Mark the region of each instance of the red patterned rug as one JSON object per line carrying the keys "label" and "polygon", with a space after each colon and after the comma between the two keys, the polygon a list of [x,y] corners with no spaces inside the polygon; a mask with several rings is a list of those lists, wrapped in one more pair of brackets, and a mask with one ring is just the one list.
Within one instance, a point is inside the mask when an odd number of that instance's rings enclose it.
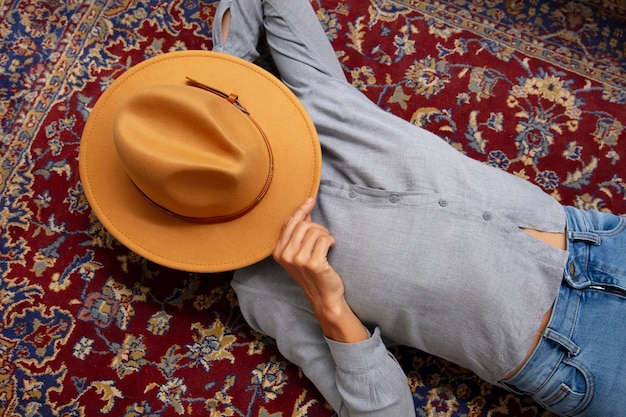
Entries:
{"label": "red patterned rug", "polygon": [[[241,317],[228,275],[201,275],[168,270],[136,256],[113,239],[92,214],[82,192],[77,163],[80,136],[91,107],[114,78],[146,58],[172,50],[211,48],[210,29],[216,3],[208,1],[109,0],[69,1],[4,0],[0,5],[0,274],[0,412],[5,416],[290,416],[329,416],[333,413],[298,369],[284,360],[271,340],[250,330]],[[622,0],[564,1],[480,0],[403,0],[395,3],[378,0],[312,0],[351,82],[381,107],[440,135],[461,152],[534,182],[562,203],[626,214],[626,168],[623,164],[626,117],[626,3]],[[394,349],[407,373],[418,416],[551,416],[529,400],[484,383],[467,371],[411,349]]]}

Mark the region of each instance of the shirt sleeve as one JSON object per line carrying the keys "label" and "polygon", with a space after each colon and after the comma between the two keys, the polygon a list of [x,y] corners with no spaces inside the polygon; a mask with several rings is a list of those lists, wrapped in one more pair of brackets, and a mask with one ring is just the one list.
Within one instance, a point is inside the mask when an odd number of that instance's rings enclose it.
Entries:
{"label": "shirt sleeve", "polygon": [[300,367],[334,409],[341,416],[359,417],[364,416],[406,417],[415,415],[415,409],[406,376],[396,360],[383,343],[380,330],[375,328],[368,339],[362,342],[350,344],[336,342],[325,337],[306,299],[295,282],[279,268],[252,267],[236,273],[232,285],[237,294],[242,314],[252,328],[275,339],[279,350],[288,360]]}

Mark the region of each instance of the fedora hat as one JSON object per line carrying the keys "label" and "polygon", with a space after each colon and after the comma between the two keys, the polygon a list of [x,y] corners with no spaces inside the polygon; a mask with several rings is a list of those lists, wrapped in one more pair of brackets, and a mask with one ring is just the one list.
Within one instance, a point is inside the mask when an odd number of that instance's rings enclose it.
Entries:
{"label": "fedora hat", "polygon": [[248,266],[270,255],[277,241],[282,224],[307,197],[314,197],[319,185],[321,166],[321,150],[315,128],[304,108],[292,92],[270,73],[251,63],[223,53],[204,51],[183,51],[164,54],[138,64],[116,79],[101,96],[91,112],[82,135],[79,157],[79,171],[85,194],[94,213],[109,232],[123,244],[141,256],[166,267],[193,272],[221,272]]}

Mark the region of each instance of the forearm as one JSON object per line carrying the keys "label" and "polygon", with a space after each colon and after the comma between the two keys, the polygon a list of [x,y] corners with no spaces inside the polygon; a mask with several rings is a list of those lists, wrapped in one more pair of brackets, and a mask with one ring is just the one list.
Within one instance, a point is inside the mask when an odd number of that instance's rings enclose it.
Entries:
{"label": "forearm", "polygon": [[317,320],[302,292],[284,272],[273,273],[270,259],[243,272],[238,271],[233,282],[242,312],[250,325],[256,330],[274,338],[281,353],[290,361],[301,367],[304,373],[315,385],[340,416],[359,417],[368,416],[405,417],[414,415],[414,405],[405,374],[399,365],[386,349],[377,329],[368,339],[358,343],[341,343],[324,336]]}
{"label": "forearm", "polygon": [[[290,291],[287,303],[297,307],[288,315],[275,316],[273,322],[266,312],[255,316],[256,322],[263,320],[267,325],[263,330],[276,338],[279,348],[287,358],[302,367],[305,373],[326,396],[341,416],[366,416],[405,417],[414,414],[412,399],[404,373],[396,361],[389,353],[383,343],[378,328],[372,337],[345,300],[343,281],[328,261],[327,254],[336,241],[328,230],[320,224],[312,222],[310,214],[315,202],[310,198],[298,208],[292,217],[285,222],[273,254],[276,262],[281,265],[293,281],[288,283],[283,282],[281,288],[298,286],[301,292],[297,295]],[[275,282],[269,286],[276,290]]]}
{"label": "forearm", "polygon": [[346,343],[355,343],[368,339],[367,331],[345,300],[343,283],[341,279],[327,260],[327,253],[334,244],[335,240],[327,229],[321,225],[311,221],[310,213],[315,203],[313,199],[309,199],[296,210],[293,216],[285,222],[279,240],[273,253],[275,260],[288,272],[291,277],[300,287],[311,307],[325,336],[336,341]]}

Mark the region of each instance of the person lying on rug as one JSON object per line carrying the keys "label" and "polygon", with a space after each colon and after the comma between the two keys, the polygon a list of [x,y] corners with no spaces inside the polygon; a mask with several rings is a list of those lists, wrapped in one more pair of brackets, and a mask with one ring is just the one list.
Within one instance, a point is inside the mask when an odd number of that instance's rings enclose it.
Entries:
{"label": "person lying on rug", "polygon": [[[411,416],[416,412],[404,372],[386,347],[386,343],[411,346],[468,368],[487,381],[531,396],[547,409],[564,416],[614,416],[626,407],[626,340],[626,218],[563,206],[530,182],[464,156],[436,136],[382,110],[348,83],[314,11],[306,0],[222,0],[216,13],[213,31],[215,52],[200,51],[165,54],[136,66],[115,81],[95,105],[83,133],[79,161],[83,186],[94,212],[115,237],[142,256],[169,267],[192,271],[235,271],[232,283],[244,316],[253,328],[274,338],[283,356],[299,366],[340,416]],[[263,31],[283,84],[250,62],[258,57],[256,46]]]}

